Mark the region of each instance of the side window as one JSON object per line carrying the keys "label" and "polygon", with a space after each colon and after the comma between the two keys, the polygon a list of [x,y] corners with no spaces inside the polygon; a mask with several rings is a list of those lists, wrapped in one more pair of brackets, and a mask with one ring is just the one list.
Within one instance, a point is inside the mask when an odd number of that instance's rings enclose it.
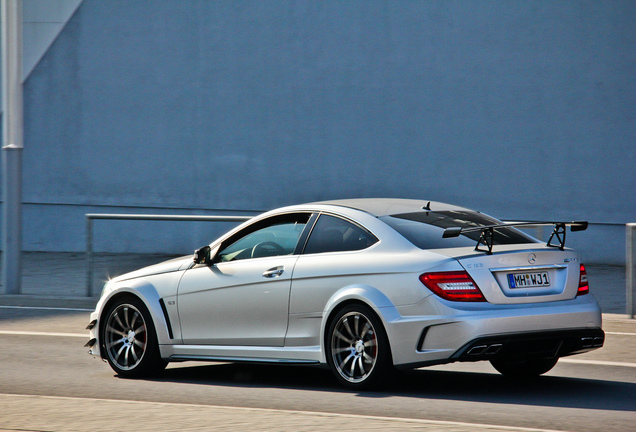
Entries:
{"label": "side window", "polygon": [[314,227],[311,233],[304,251],[305,254],[328,252],[362,250],[376,243],[378,240],[373,234],[357,225],[340,218],[323,214],[319,218]]}
{"label": "side window", "polygon": [[221,262],[294,254],[298,241],[311,214],[292,214],[277,216],[261,221],[247,227],[224,242],[214,261]]}

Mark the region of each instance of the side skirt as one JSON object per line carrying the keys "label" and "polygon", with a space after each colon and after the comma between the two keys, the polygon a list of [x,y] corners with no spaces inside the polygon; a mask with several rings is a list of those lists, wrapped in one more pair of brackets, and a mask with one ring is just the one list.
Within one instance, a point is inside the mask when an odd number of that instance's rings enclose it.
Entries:
{"label": "side skirt", "polygon": [[192,360],[201,361],[246,362],[271,363],[298,364],[321,364],[322,353],[319,346],[285,348],[287,347],[229,346],[193,345],[161,345],[160,348],[162,358],[169,361],[188,361]]}

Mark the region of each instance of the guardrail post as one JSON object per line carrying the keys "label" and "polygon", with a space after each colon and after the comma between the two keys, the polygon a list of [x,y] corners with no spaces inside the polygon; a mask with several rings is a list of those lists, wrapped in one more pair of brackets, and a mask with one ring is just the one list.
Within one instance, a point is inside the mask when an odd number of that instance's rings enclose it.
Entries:
{"label": "guardrail post", "polygon": [[630,319],[635,318],[636,310],[636,297],[634,291],[634,250],[633,233],[636,228],[636,223],[630,223],[626,225],[626,304],[627,314]]}
{"label": "guardrail post", "polygon": [[93,273],[93,238],[92,219],[90,215],[86,215],[86,297],[92,297]]}

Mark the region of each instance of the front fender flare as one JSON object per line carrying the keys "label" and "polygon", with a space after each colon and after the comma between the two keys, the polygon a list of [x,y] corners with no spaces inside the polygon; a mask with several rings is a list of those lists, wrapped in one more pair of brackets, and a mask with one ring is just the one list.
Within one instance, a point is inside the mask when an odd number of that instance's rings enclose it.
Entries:
{"label": "front fender flare", "polygon": [[150,313],[155,329],[157,338],[159,345],[172,342],[168,332],[168,326],[160,302],[161,298],[155,286],[146,280],[140,279],[125,282],[129,282],[126,286],[113,290],[101,301],[101,307],[99,313],[100,320],[102,319],[102,315],[108,306],[115,299],[124,295],[130,295],[139,298],[144,304]]}

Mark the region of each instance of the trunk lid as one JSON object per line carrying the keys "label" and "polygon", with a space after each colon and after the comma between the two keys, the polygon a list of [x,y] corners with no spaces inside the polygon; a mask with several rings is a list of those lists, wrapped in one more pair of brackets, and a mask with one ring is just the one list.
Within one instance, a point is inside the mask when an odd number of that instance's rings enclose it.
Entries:
{"label": "trunk lid", "polygon": [[489,303],[496,304],[520,304],[569,300],[576,297],[580,278],[580,258],[577,252],[566,249],[562,251],[556,248],[537,245],[519,244],[521,245],[497,245],[492,256],[466,248],[448,249],[442,253],[454,257],[471,276]]}

